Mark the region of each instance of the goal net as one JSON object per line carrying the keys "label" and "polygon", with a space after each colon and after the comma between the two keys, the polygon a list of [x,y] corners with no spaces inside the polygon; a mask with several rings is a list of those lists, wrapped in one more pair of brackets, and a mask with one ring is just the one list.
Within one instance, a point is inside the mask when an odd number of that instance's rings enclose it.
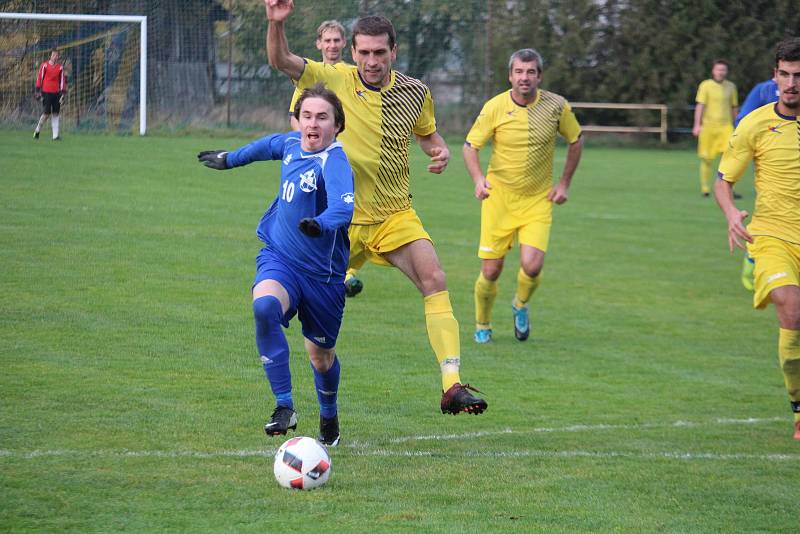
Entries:
{"label": "goal net", "polygon": [[51,50],[58,49],[67,79],[68,90],[60,113],[62,130],[102,131],[126,134],[138,132],[143,135],[146,126],[144,65],[142,49],[146,41],[145,17],[124,16],[112,17],[81,15],[44,15],[9,13],[0,13],[0,127],[33,128],[42,112],[42,105],[34,99],[36,78],[40,64],[49,59]]}

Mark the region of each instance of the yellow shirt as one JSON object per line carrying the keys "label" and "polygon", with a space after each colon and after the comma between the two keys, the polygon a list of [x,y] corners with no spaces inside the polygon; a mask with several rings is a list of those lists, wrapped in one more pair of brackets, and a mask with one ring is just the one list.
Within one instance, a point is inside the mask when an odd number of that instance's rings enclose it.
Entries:
{"label": "yellow shirt", "polygon": [[747,230],[753,235],[765,235],[779,238],[800,245],[800,143],[796,130],[796,117],[779,115],[773,102],[755,110],[742,119],[731,138],[719,166],[719,177],[733,184],[744,174],[750,160],[754,160],[756,198],[754,214]]}
{"label": "yellow shirt", "polygon": [[536,99],[528,106],[521,106],[512,100],[510,91],[499,94],[486,103],[467,136],[466,142],[478,151],[492,138],[493,146],[486,179],[493,185],[499,185],[517,193],[532,196],[548,192],[552,187],[552,172],[556,135],[560,134],[570,143],[576,142],[581,134],[581,129],[568,103],[563,97],[544,90],[538,90]]}
{"label": "yellow shirt", "polygon": [[700,83],[696,97],[696,102],[705,105],[702,117],[702,125],[707,126],[719,126],[732,125],[733,121],[732,108],[738,107],[738,97],[735,85],[726,79],[721,82],[716,82],[712,79],[707,79]]}
{"label": "yellow shirt", "polygon": [[345,113],[345,131],[338,135],[353,169],[356,187],[353,223],[362,225],[380,223],[393,214],[411,208],[411,198],[409,188],[409,151],[411,134],[426,136],[436,132],[433,101],[429,89],[421,81],[392,70],[389,85],[379,88],[367,85],[361,79],[355,66],[342,63],[328,65],[307,59],[306,67],[296,87],[303,89],[322,81],[340,97]]}

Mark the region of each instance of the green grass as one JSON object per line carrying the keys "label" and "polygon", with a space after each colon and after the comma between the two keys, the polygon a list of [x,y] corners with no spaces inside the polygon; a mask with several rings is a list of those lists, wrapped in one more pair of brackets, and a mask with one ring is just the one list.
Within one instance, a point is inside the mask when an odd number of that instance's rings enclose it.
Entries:
{"label": "green grass", "polygon": [[[495,309],[495,341],[479,348],[471,341],[479,209],[455,144],[451,166],[442,177],[425,173],[423,155],[415,149],[412,165],[414,204],[437,245],[462,333],[462,377],[483,390],[491,408],[482,416],[441,416],[438,368],[426,337],[421,297],[397,270],[369,266],[362,271],[366,291],[348,302],[339,343],[343,372],[339,401],[343,443],[332,452],[334,471],[328,486],[310,493],[279,489],[272,476],[271,455],[282,440],[265,438],[261,428],[273,405],[254,347],[249,291],[258,247],[254,226],[277,189],[277,165],[265,163],[220,174],[197,165],[197,150],[236,147],[247,139],[78,136],[32,142],[28,132],[1,132],[0,224],[0,530],[81,531],[354,531],[715,532],[796,531],[797,443],[791,439],[791,417],[777,361],[777,327],[773,311],[755,312],[738,279],[741,257],[727,252],[724,220],[712,200],[699,198],[694,152],[587,147],[567,204],[557,208],[542,286],[534,298],[532,340],[514,341],[509,307],[519,255],[510,253]],[[316,436],[316,398],[297,323],[288,330],[300,434]],[[742,185],[746,205],[752,204],[751,180]]]}

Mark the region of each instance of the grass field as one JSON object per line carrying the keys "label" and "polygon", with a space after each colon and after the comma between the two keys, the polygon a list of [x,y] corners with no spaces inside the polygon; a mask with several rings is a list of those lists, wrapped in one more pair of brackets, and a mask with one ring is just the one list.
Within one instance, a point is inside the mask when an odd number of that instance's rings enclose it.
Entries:
{"label": "grass field", "polygon": [[[491,405],[483,416],[441,416],[439,371],[426,337],[420,296],[398,271],[371,266],[362,271],[366,291],[348,302],[339,344],[343,372],[340,396],[342,444],[332,452],[334,474],[326,487],[309,493],[281,490],[272,477],[272,454],[282,440],[267,438],[261,429],[273,406],[255,349],[249,293],[257,250],[254,225],[277,190],[277,165],[266,163],[224,173],[205,169],[194,161],[197,150],[237,147],[247,139],[78,137],[32,142],[29,132],[0,132],[0,265],[0,530],[336,532],[433,531],[503,532],[797,532],[798,443],[791,440],[791,414],[777,362],[777,326],[773,310],[755,312],[738,278],[741,257],[727,252],[724,220],[712,200],[699,197],[693,151],[597,148],[588,143],[567,204],[557,209],[543,282],[532,306],[533,336],[526,344],[513,339],[510,306],[518,255],[510,254],[495,310],[495,340],[480,348],[471,341],[479,209],[455,144],[452,165],[442,177],[426,174],[422,154],[415,149],[412,165],[414,203],[437,245],[462,333],[462,377],[482,390]],[[301,435],[317,435],[317,400],[296,322],[288,331]],[[742,186],[747,207],[753,202],[752,180]]]}

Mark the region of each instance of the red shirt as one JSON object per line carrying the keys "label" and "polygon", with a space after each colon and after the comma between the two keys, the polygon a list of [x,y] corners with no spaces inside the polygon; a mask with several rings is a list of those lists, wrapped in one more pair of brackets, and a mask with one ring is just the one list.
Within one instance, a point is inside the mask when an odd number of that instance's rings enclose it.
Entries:
{"label": "red shirt", "polygon": [[40,65],[36,82],[36,87],[43,92],[50,93],[59,93],[67,90],[67,81],[63,71],[63,66],[60,64],[52,64],[49,60],[44,62]]}

